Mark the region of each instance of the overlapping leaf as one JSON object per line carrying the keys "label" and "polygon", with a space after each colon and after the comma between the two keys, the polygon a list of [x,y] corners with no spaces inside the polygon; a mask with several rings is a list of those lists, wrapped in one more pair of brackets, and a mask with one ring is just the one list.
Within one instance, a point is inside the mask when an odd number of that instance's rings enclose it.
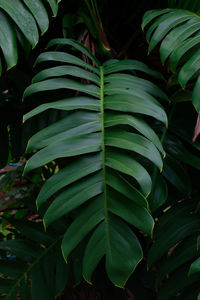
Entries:
{"label": "overlapping leaf", "polygon": [[[126,74],[122,71],[131,70],[135,71],[139,70],[147,74],[159,76],[143,64],[136,61],[110,61],[101,66],[83,45],[67,39],[56,39],[49,44],[63,46],[69,45],[75,47],[90,58],[94,65],[88,64],[79,58],[66,52],[54,51],[43,53],[37,58],[37,63],[48,62],[54,62],[54,66],[42,71],[36,75],[31,86],[26,89],[24,97],[52,90],[65,91],[66,98],[44,104],[34,109],[26,115],[25,120],[49,109],[56,109],[70,112],[65,118],[40,131],[31,138],[28,145],[28,151],[38,151],[29,160],[25,169],[25,173],[59,158],[66,158],[71,159],[64,168],[47,180],[37,198],[38,208],[53,195],[54,200],[47,210],[44,216],[44,223],[46,227],[61,217],[81,207],[81,210],[67,230],[62,242],[62,251],[66,261],[70,254],[86,236],[91,235],[86,247],[83,262],[83,276],[87,281],[91,281],[91,275],[102,257],[106,256],[106,270],[111,281],[117,286],[123,286],[142,258],[142,248],[136,236],[132,231],[131,226],[151,235],[154,222],[148,210],[148,203],[146,199],[151,191],[151,178],[148,172],[137,159],[138,155],[147,159],[160,170],[162,170],[164,151],[157,135],[142,118],[143,114],[153,117],[166,127],[167,118],[163,108],[155,97],[166,100],[166,95],[153,84],[136,76]],[[60,65],[55,67],[55,61]],[[71,96],[67,98],[69,92]]]}
{"label": "overlapping leaf", "polygon": [[47,30],[49,26],[48,6],[50,6],[54,16],[56,16],[58,9],[58,2],[55,0],[17,0],[13,2],[12,0],[0,0],[0,46],[7,65],[7,69],[11,68],[17,64],[18,57],[17,40],[19,41],[22,46],[28,43],[29,47],[35,47],[38,42],[39,38],[39,33],[44,34]]}
{"label": "overlapping leaf", "polygon": [[[149,53],[160,43],[160,55],[163,65],[168,59],[171,72],[178,72],[178,80],[184,90],[189,81],[196,80],[192,101],[198,113],[200,110],[200,103],[199,99],[200,81],[199,77],[200,63],[199,65],[200,55],[199,47],[200,41],[200,19],[199,15],[187,10],[179,9],[171,9],[167,9],[148,11],[144,16],[142,27],[144,28],[146,25],[150,24],[147,33],[147,40],[149,43]],[[191,10],[195,4],[197,5],[196,1],[185,1]],[[178,7],[184,8],[183,1],[179,1],[181,5]]]}

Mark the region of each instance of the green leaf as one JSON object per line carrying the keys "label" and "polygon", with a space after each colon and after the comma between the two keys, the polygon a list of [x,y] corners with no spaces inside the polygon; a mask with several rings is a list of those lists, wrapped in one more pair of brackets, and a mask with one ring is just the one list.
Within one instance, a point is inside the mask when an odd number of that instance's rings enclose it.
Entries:
{"label": "green leaf", "polygon": [[108,207],[111,212],[116,215],[120,217],[129,223],[145,233],[149,234],[151,237],[153,231],[154,223],[153,219],[147,209],[138,205],[133,202],[135,201],[128,200],[116,191],[112,190],[113,189],[108,189]]}
{"label": "green leaf", "polygon": [[[2,29],[0,35],[0,46],[2,50],[2,55],[5,60],[8,70],[17,64],[18,54],[17,39],[19,43],[24,50],[26,55],[30,55],[31,45],[33,49],[39,41],[39,36],[38,27],[43,35],[46,32],[49,26],[49,22],[48,11],[42,0],[16,0],[13,7],[13,0],[0,0],[0,17],[1,15],[0,25]],[[54,0],[47,0],[56,14],[58,9],[58,3]]]}
{"label": "green leaf", "polygon": [[89,58],[98,66],[100,65],[99,61],[97,59],[88,49],[88,48],[83,45],[83,44],[71,39],[52,39],[47,46],[47,48],[51,47],[55,45],[62,46],[67,46],[65,45],[71,46],[78,50]]}
{"label": "green leaf", "polygon": [[28,56],[29,56],[31,52],[31,48],[32,49],[30,44],[29,42],[17,26],[15,29],[17,38],[23,49],[25,55]]}
{"label": "green leaf", "polygon": [[[112,215],[110,215],[110,226],[106,227],[107,237],[107,242],[108,244],[106,250],[106,268],[108,275],[110,279],[115,285],[119,287],[123,287],[130,276],[142,258],[142,250],[137,238],[129,227],[124,222]],[[120,267],[120,272],[118,271]]]}
{"label": "green leaf", "polygon": [[32,46],[33,48],[37,44],[39,37],[39,36],[36,23],[32,15],[24,5],[19,0],[15,0],[15,4],[14,7],[12,1],[4,0],[0,0],[0,8],[2,8],[14,21],[20,29]]}
{"label": "green leaf", "polygon": [[47,104],[43,104],[37,107],[28,113],[24,116],[24,121],[25,121],[36,115],[41,113],[51,108],[52,109],[66,110],[67,111],[78,109],[83,109],[95,111],[100,111],[100,104],[98,101],[91,98],[85,97],[75,97],[77,98],[72,98],[64,99],[59,101],[53,102]]}
{"label": "green leaf", "polygon": [[[163,64],[172,52],[175,53],[179,47],[180,43],[181,43],[183,47],[183,41],[184,41],[193,34],[195,34],[199,29],[199,24],[200,24],[199,20],[190,20],[184,24],[181,24],[181,26],[175,27],[166,37],[161,44],[160,49],[160,54],[161,60]],[[174,69],[174,64],[175,63],[171,64],[171,68]],[[172,60],[172,56],[173,54],[175,59],[175,56],[173,53],[170,57],[171,62]]]}
{"label": "green leaf", "polygon": [[[198,12],[199,8],[199,3],[195,1],[192,2],[183,0],[178,2],[178,3],[172,7],[182,8],[186,9],[171,9],[163,14],[161,13],[165,10],[155,10],[146,13],[144,17],[144,26],[150,22],[153,21],[147,33],[147,41],[151,39],[149,47],[150,51],[162,40],[162,43],[160,49],[161,62],[164,63],[169,56],[169,68],[175,73],[178,65],[180,64],[181,66],[177,73],[178,77],[178,81],[184,90],[190,80],[196,79],[200,68],[199,60],[200,50],[197,48],[200,43],[199,29],[200,21]],[[199,83],[197,79],[193,95],[192,100],[197,112],[199,112],[198,99],[198,87]]]}
{"label": "green leaf", "polygon": [[83,154],[99,151],[101,150],[100,135],[99,133],[93,133],[91,134],[79,135],[77,136],[66,138],[60,141],[56,142],[45,148],[36,153],[33,157],[31,157],[27,163],[24,171],[25,173],[29,172],[34,169],[46,164],[53,160],[57,158],[66,157],[70,157]]}
{"label": "green leaf", "polygon": [[[133,272],[135,268],[142,258],[142,250],[138,241],[136,237],[130,229],[126,224],[110,214],[109,216],[110,224],[106,227],[104,223],[101,223],[92,236],[87,246],[84,258],[83,269],[84,267],[84,276],[87,281],[91,282],[91,275],[105,251],[106,255],[106,268],[108,275],[110,279],[116,286],[120,287],[124,286],[128,278]],[[127,261],[127,257],[129,258]],[[120,268],[120,272],[118,271]]]}
{"label": "green leaf", "polygon": [[129,71],[127,70],[134,71],[140,71],[145,73],[149,75],[160,79],[164,79],[164,77],[159,72],[152,70],[146,65],[143,63],[139,61],[134,60],[130,60],[126,59],[127,60],[119,61],[115,62],[108,65],[105,65],[104,69],[104,73],[105,75],[116,72],[125,71]]}
{"label": "green leaf", "polygon": [[141,189],[144,194],[144,196],[146,196],[150,193],[151,189],[151,178],[143,166],[136,161],[132,156],[125,154],[122,152],[114,150],[106,149],[106,159],[105,164],[111,168],[121,172],[125,174],[129,175],[137,180],[140,185]]}
{"label": "green leaf", "polygon": [[200,271],[200,258],[197,259],[192,263],[190,267],[189,274],[188,275],[190,276],[196,273],[199,273]]}
{"label": "green leaf", "polygon": [[77,111],[55,123],[47,127],[36,134],[29,140],[27,150],[31,151],[45,147],[51,144],[62,140],[68,137],[72,137],[81,134],[85,134],[93,132],[96,132],[100,130],[100,115],[96,113],[90,112],[84,112]]}
{"label": "green leaf", "polygon": [[30,0],[23,0],[24,2],[32,13],[36,20],[39,26],[42,33],[43,34],[46,32],[49,26],[49,21],[47,12],[41,0],[34,0],[34,2]]}
{"label": "green leaf", "polygon": [[59,62],[66,63],[70,63],[75,65],[80,66],[87,69],[92,71],[98,75],[99,75],[99,73],[98,69],[85,62],[79,58],[75,56],[68,53],[60,52],[47,52],[40,54],[36,61],[35,64],[38,64],[44,62],[48,60],[49,61]]}
{"label": "green leaf", "polygon": [[48,179],[43,186],[38,196],[36,201],[37,205],[37,207],[39,207],[49,198],[60,189],[92,173],[97,171],[102,168],[102,164],[100,160],[101,156],[98,152],[97,154],[93,154],[91,155],[85,156],[79,159],[77,159],[68,164],[65,168]]}
{"label": "green leaf", "polygon": [[55,79],[50,79],[32,84],[32,85],[25,90],[24,94],[24,98],[25,98],[35,93],[46,91],[61,89],[68,89],[83,92],[87,94],[91,95],[95,97],[99,97],[100,95],[99,88],[94,85],[90,84],[87,85],[82,83],[77,82],[74,80],[70,79],[58,78],[53,78]]}
{"label": "green leaf", "polygon": [[106,174],[108,174],[106,184],[111,187],[123,195],[127,197],[126,198],[131,200],[135,202],[138,205],[147,208],[148,206],[148,204],[146,200],[142,194],[131,184],[121,175],[111,170],[107,169],[106,170]]}
{"label": "green leaf", "polygon": [[179,62],[184,55],[185,54],[193,47],[199,44],[200,42],[200,35],[199,37],[198,35],[191,38],[189,38],[180,44],[179,45],[173,52],[170,57],[170,67],[173,72],[175,72],[177,67],[179,63]]}
{"label": "green leaf", "polygon": [[64,236],[62,243],[62,250],[65,260],[67,260],[67,258],[72,251],[89,232],[99,223],[105,218],[102,199],[102,195],[95,199],[85,208],[83,210],[76,219],[72,223],[67,230]]}
{"label": "green leaf", "polygon": [[151,40],[149,46],[149,54],[156,46],[171,29],[176,26],[179,25],[184,22],[191,18],[191,15],[184,15],[181,11],[180,15],[178,15],[178,11],[175,15],[171,15],[171,18],[170,16],[158,26],[153,35],[151,38]]}
{"label": "green leaf", "polygon": [[60,1],[57,3],[56,0],[46,0],[49,4],[53,13],[53,15],[55,18],[58,12],[58,4]]}
{"label": "green leaf", "polygon": [[83,276],[86,281],[90,283],[91,283],[91,279],[93,271],[94,271],[102,257],[105,255],[106,251],[106,244],[105,231],[105,227],[104,223],[100,223],[96,229],[94,231],[88,243],[84,254],[83,265]]}
{"label": "green leaf", "polygon": [[162,159],[160,155],[160,154],[156,148],[150,141],[143,137],[142,136],[117,129],[113,130],[114,129],[110,129],[105,131],[105,144],[108,146],[116,147],[117,148],[129,150],[137,153],[147,158],[153,162],[161,171],[163,166]]}
{"label": "green leaf", "polygon": [[128,125],[134,128],[142,134],[152,142],[158,148],[161,153],[165,156],[165,152],[161,143],[157,135],[156,134],[148,124],[142,119],[129,114],[120,114],[112,112],[105,112],[104,119],[105,128],[114,126],[119,125]]}
{"label": "green leaf", "polygon": [[164,111],[160,105],[154,101],[151,100],[153,99],[149,97],[147,98],[149,99],[140,97],[134,95],[123,94],[125,95],[118,95],[106,96],[104,100],[104,105],[105,109],[107,109],[124,112],[133,113],[145,114],[146,115],[151,116],[157,119],[165,124],[167,124],[167,117]]}
{"label": "green leaf", "polygon": [[[145,233],[152,235],[154,222],[148,210],[148,203],[146,199],[151,190],[151,179],[146,169],[149,164],[148,159],[161,170],[162,166],[162,158],[160,153],[165,154],[161,143],[157,135],[146,122],[139,118],[138,114],[153,117],[167,125],[167,117],[162,107],[155,97],[166,100],[166,95],[153,84],[134,75],[123,74],[122,70],[139,71],[158,78],[162,77],[140,62],[129,60],[122,61],[110,60],[102,66],[92,66],[75,56],[67,53],[54,51],[45,53],[39,56],[37,63],[43,62],[47,65],[54,61],[54,67],[43,70],[35,77],[34,82],[25,92],[26,97],[40,91],[50,91],[56,88],[55,98],[54,102],[44,103],[27,114],[25,119],[35,116],[50,109],[59,110],[64,117],[36,133],[29,141],[28,150],[36,151],[26,165],[25,172],[30,171],[54,161],[56,172],[46,181],[37,198],[38,207],[50,198],[49,206],[44,215],[44,227],[69,216],[71,222],[66,230],[62,245],[62,251],[65,259],[72,260],[72,267],[75,272],[75,284],[80,284],[82,272],[87,281],[91,281],[91,276],[98,263],[105,254],[106,270],[109,278],[116,286],[123,287],[142,257],[142,248],[136,236],[133,232],[139,230],[141,235]],[[52,41],[49,46],[57,45],[57,49],[67,45],[80,51],[95,61],[90,53],[82,45],[70,40],[59,40]],[[75,97],[63,99],[63,87],[94,96],[81,96],[76,94]],[[84,83],[83,79],[91,79],[95,84]],[[76,76],[76,81],[67,77]],[[81,264],[84,251],[83,270]],[[163,125],[158,121],[158,127]],[[47,286],[51,287],[50,280]],[[75,264],[72,259],[77,259]],[[46,273],[46,262],[44,266]]]}
{"label": "green leaf", "polygon": [[[174,18],[172,17],[176,14],[172,11],[170,12],[168,13],[170,14],[165,14],[157,18],[153,24],[152,22],[152,24],[148,29],[146,36],[146,40],[148,41],[149,44],[152,35],[156,28],[158,26],[166,21],[167,23],[167,21],[170,17]],[[179,15],[179,12],[178,13]]]}
{"label": "green leaf", "polygon": [[76,77],[89,80],[97,84],[99,84],[99,77],[95,74],[87,71],[81,68],[74,66],[60,66],[56,67],[50,68],[44,70],[40,72],[33,78],[32,83],[35,83],[43,80],[48,78],[55,77],[70,75]]}
{"label": "green leaf", "polygon": [[171,9],[167,8],[168,9],[156,10],[150,10],[145,13],[143,19],[142,25],[142,29],[144,29],[145,25],[146,27],[148,23],[149,23],[155,18],[159,17],[161,15],[169,12],[172,11]]}
{"label": "green leaf", "polygon": [[[45,227],[46,227],[56,220],[60,218],[61,216],[65,215],[71,211],[87,201],[91,198],[96,196],[102,193],[103,191],[103,179],[102,172],[100,172],[94,175],[91,175],[84,180],[81,180],[78,185],[76,184],[73,185],[65,191],[58,196],[50,206],[46,212],[44,217],[44,221]],[[68,199],[68,202],[63,200]]]}
{"label": "green leaf", "polygon": [[[168,101],[168,98],[166,94],[160,89],[155,85],[149,81],[142,79],[139,78],[135,76],[121,73],[116,73],[118,74],[111,74],[105,77],[105,82],[110,83],[111,86],[126,88],[126,89],[131,88],[135,90],[137,88],[141,89],[146,92],[158,98]],[[107,83],[106,86],[106,91],[109,85]]]}
{"label": "green leaf", "polygon": [[162,177],[158,172],[159,171],[155,170],[155,174],[153,178],[153,185],[151,193],[149,197],[148,196],[148,200],[151,212],[154,212],[161,206],[166,202],[168,195],[168,190],[167,185],[165,181]]}
{"label": "green leaf", "polygon": [[7,68],[9,69],[16,65],[18,58],[17,47],[17,43],[15,33],[11,25],[11,24],[5,14],[0,11],[0,26],[3,30],[0,31],[0,46],[4,55],[7,64]]}

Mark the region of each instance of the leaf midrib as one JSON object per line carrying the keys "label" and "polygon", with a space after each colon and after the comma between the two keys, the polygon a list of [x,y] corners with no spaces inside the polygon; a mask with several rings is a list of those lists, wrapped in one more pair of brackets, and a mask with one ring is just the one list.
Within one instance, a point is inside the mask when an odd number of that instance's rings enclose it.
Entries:
{"label": "leaf midrib", "polygon": [[103,168],[104,186],[104,204],[105,218],[106,236],[108,248],[110,253],[112,253],[111,249],[111,245],[109,233],[109,223],[108,218],[109,220],[108,211],[107,195],[106,180],[106,167],[105,160],[106,162],[105,151],[105,137],[104,118],[104,71],[102,65],[100,68],[100,92],[101,110],[101,121],[102,139],[102,158]]}

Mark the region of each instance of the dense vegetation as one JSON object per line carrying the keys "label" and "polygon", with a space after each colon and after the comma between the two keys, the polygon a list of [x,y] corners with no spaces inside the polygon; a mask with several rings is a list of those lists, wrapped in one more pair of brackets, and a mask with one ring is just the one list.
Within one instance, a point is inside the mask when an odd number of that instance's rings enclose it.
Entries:
{"label": "dense vegetation", "polygon": [[0,156],[0,169],[10,164],[14,169],[0,176],[0,238],[0,299],[26,300],[75,299],[193,300],[200,299],[200,235],[199,196],[200,144],[199,140],[200,126],[200,3],[195,0],[144,1],[128,0],[122,2],[89,0],[14,0],[0,0],[0,135],[1,139]]}

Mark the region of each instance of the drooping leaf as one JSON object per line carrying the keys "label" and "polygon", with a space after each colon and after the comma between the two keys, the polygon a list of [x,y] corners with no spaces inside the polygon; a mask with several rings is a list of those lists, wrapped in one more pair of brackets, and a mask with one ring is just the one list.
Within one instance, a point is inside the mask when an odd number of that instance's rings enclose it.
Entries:
{"label": "drooping leaf", "polygon": [[48,1],[55,16],[58,10],[58,3],[54,0],[37,0],[33,1],[29,0],[16,0],[14,4],[12,0],[0,0],[0,14],[1,18],[0,24],[1,28],[0,39],[0,45],[8,70],[16,65],[18,60],[18,51],[17,40],[25,50],[29,52],[31,47],[35,47],[39,40],[39,28],[42,35],[46,32],[49,26],[49,22],[48,11],[45,5]]}
{"label": "drooping leaf", "polygon": [[[167,125],[167,117],[161,105],[157,99],[167,99],[166,95],[153,84],[134,75],[121,72],[130,70],[139,71],[158,77],[158,73],[154,72],[138,61],[109,61],[101,67],[88,50],[78,43],[67,39],[60,39],[50,42],[49,46],[57,45],[59,51],[53,51],[41,54],[36,61],[37,64],[54,62],[60,65],[48,68],[36,75],[33,84],[24,92],[24,99],[37,93],[38,98],[51,90],[71,90],[71,97],[60,98],[56,101],[43,104],[27,114],[24,119],[29,119],[51,108],[71,112],[62,119],[43,129],[29,140],[28,151],[37,151],[28,161],[25,170],[27,172],[61,158],[69,158],[73,160],[47,180],[40,192],[37,199],[37,207],[43,204],[53,195],[53,200],[46,211],[44,218],[44,223],[46,228],[64,216],[73,214],[73,221],[67,229],[62,242],[62,252],[66,261],[70,260],[70,256],[81,243],[86,243],[83,264],[83,276],[90,282],[92,273],[100,260],[105,256],[107,273],[110,279],[115,285],[122,288],[142,258],[142,248],[136,236],[133,232],[132,227],[152,236],[154,222],[148,210],[147,196],[151,191],[151,178],[144,165],[137,161],[139,156],[158,168],[162,169],[162,157],[165,153],[158,137],[148,124],[142,120],[142,115],[148,115]],[[96,65],[90,65],[74,55],[60,51],[61,47],[70,48],[71,46],[88,56]],[[88,84],[80,81],[84,76],[94,83]],[[95,247],[95,251],[91,251],[91,247]],[[82,95],[76,95],[77,90]],[[139,113],[141,117],[134,116]]]}
{"label": "drooping leaf", "polygon": [[[160,54],[163,64],[169,57],[169,67],[173,73],[177,73],[178,77],[178,81],[184,90],[189,81],[198,78],[200,67],[199,61],[200,53],[199,49],[200,39],[199,29],[200,23],[199,15],[194,9],[196,1],[185,1],[179,1],[177,8],[173,8],[168,10],[164,9],[155,10],[147,12],[144,16],[143,23],[143,28],[153,21],[147,32],[147,39],[149,43],[149,47],[150,51],[162,41],[160,48]],[[193,103],[198,113],[199,113],[198,87],[199,83],[197,79],[193,95]],[[193,9],[196,12],[192,12]]]}

